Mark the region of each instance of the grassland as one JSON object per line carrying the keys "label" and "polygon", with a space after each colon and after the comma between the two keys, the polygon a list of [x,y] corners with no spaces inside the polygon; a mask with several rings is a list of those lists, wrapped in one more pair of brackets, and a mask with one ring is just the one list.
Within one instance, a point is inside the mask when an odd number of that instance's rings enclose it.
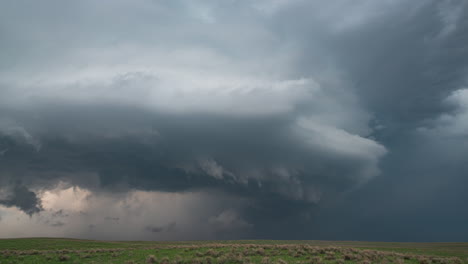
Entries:
{"label": "grassland", "polygon": [[124,263],[201,264],[241,264],[245,263],[278,264],[294,263],[301,264],[326,263],[361,264],[378,263],[468,263],[468,243],[396,243],[374,242],[298,241],[274,241],[266,240],[244,241],[201,241],[179,242],[133,242],[101,241],[49,238],[26,238],[22,239],[0,239],[0,263]]}

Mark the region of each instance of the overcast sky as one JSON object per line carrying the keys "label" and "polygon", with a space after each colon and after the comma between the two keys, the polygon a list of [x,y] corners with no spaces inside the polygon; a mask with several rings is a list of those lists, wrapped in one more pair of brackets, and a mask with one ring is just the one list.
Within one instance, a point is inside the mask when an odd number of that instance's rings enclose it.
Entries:
{"label": "overcast sky", "polygon": [[101,1],[16,0],[0,2],[0,237],[54,236],[98,239],[141,240],[233,239],[316,239],[410,241],[463,241],[468,237],[468,91],[468,2],[463,0],[196,0],[107,0]]}

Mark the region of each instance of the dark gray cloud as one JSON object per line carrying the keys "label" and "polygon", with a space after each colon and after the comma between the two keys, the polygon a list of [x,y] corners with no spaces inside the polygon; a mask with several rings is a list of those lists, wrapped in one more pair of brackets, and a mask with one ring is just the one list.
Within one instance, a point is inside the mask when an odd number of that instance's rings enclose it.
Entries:
{"label": "dark gray cloud", "polygon": [[[396,240],[461,240],[466,233],[455,231],[468,216],[461,208],[467,196],[460,186],[465,186],[468,121],[467,77],[468,5],[463,0],[385,1],[228,1],[139,1],[135,2],[115,1],[108,4],[84,1],[65,5],[57,1],[1,3],[0,14],[0,36],[8,41],[0,43],[0,143],[0,203],[11,209],[15,207],[46,223],[65,223],[70,236],[115,239],[155,239],[150,233],[157,233],[159,239],[216,238],[298,238]],[[169,195],[175,201],[183,201],[172,210],[162,205],[152,214],[137,218],[153,206],[148,197]],[[133,226],[116,235],[112,226]],[[77,215],[74,222],[62,221],[64,215]],[[199,197],[197,205],[188,205],[191,196]],[[38,227],[30,223],[29,233],[37,234]],[[66,205],[58,197],[79,201]],[[431,233],[418,231],[418,225],[435,231]],[[172,223],[177,223],[177,232],[168,232]],[[89,232],[89,226],[99,227],[100,231]],[[374,230],[372,225],[382,225],[384,229]],[[13,212],[9,211],[4,218],[12,219]],[[429,217],[435,213],[446,218]]]}
{"label": "dark gray cloud", "polygon": [[[35,133],[40,140],[42,147],[40,151],[29,148],[18,154],[14,148],[3,158],[5,175],[10,174],[32,183],[53,185],[56,181],[61,180],[91,188],[134,188],[146,190],[182,191],[193,189],[218,188],[244,195],[256,196],[264,194],[277,193],[289,199],[316,202],[329,192],[341,192],[378,174],[377,159],[385,153],[385,149],[373,141],[322,126],[315,128],[306,120],[299,124],[292,116],[248,118],[227,118],[203,115],[177,116],[159,116],[149,113],[124,109],[108,109],[88,107],[88,111],[98,113],[90,117],[81,112],[77,114],[72,111],[56,113],[55,109],[45,111],[37,108],[36,113],[41,114],[41,124],[47,124],[47,129],[43,133],[38,127]],[[336,145],[332,148],[315,141],[314,134],[323,135],[323,140]],[[97,179],[83,177],[84,171],[97,173]],[[119,110],[127,115],[115,115]],[[104,124],[105,128],[94,124]],[[138,116],[139,120],[131,120]],[[324,133],[338,133],[328,135]]]}
{"label": "dark gray cloud", "polygon": [[31,191],[26,187],[20,184],[21,183],[17,183],[10,189],[3,190],[2,196],[0,198],[0,204],[7,207],[11,207],[15,206],[22,210],[26,213],[31,216],[32,214],[37,213],[41,211],[41,202],[35,193]]}
{"label": "dark gray cloud", "polygon": [[166,225],[162,226],[154,226],[150,225],[146,227],[145,226],[145,230],[153,233],[168,232],[172,232],[176,231],[176,222],[171,222]]}

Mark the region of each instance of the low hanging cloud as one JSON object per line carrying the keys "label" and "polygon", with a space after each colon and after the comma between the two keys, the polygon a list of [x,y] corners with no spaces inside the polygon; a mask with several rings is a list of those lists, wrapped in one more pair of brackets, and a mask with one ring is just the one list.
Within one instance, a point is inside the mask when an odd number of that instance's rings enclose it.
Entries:
{"label": "low hanging cloud", "polygon": [[145,230],[146,230],[153,233],[168,232],[172,232],[176,231],[176,222],[174,221],[175,222],[170,222],[169,224],[161,226],[156,226],[150,225],[145,228]]}
{"label": "low hanging cloud", "polygon": [[[326,194],[328,188],[332,191],[343,191],[362,183],[379,174],[378,161],[386,152],[385,148],[372,140],[308,119],[294,117],[234,119],[196,115],[191,117],[177,116],[148,117],[141,123],[149,123],[154,128],[133,124],[130,116],[126,121],[122,116],[112,117],[110,110],[97,108],[93,111],[102,111],[103,115],[89,118],[72,112],[55,115],[55,120],[47,120],[47,110],[43,116],[43,121],[51,123],[50,128],[54,128],[54,123],[67,124],[66,119],[75,120],[82,119],[81,123],[69,123],[63,131],[57,124],[56,131],[49,129],[46,134],[40,136],[43,147],[39,153],[33,150],[21,152],[21,158],[29,157],[29,166],[21,166],[18,158],[19,150],[13,149],[1,159],[10,165],[3,166],[6,175],[22,175],[21,179],[31,184],[48,184],[53,186],[59,179],[87,187],[121,189],[141,188],[148,190],[183,191],[202,188],[221,189],[236,193],[247,193],[254,197],[260,193],[278,193],[290,199],[307,199],[309,195],[317,201],[318,194],[306,194],[304,190],[317,189]],[[96,176],[86,179],[81,176],[89,171]],[[105,119],[109,127],[95,127],[93,123],[103,124]],[[135,115],[151,114],[136,111]],[[127,127],[132,127],[132,132],[126,132]],[[35,160],[40,160],[40,165],[36,165]]]}
{"label": "low hanging cloud", "polygon": [[31,191],[24,186],[18,183],[11,188],[4,189],[0,189],[0,205],[8,207],[16,207],[20,209],[30,216],[35,213],[42,211],[41,201],[33,191]]}

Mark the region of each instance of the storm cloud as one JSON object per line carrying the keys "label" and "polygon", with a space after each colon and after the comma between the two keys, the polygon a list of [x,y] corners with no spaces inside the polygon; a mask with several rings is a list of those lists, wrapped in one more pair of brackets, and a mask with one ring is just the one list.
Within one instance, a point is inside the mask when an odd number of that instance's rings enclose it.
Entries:
{"label": "storm cloud", "polygon": [[[0,74],[0,213],[4,236],[68,236],[99,239],[157,239],[264,238],[410,240],[459,240],[468,234],[459,228],[468,215],[461,205],[468,199],[462,187],[467,183],[468,79],[468,6],[463,0],[385,1],[177,1],[83,1],[68,3],[49,1],[18,1],[0,4]],[[422,221],[433,230],[432,236],[416,227]],[[437,217],[425,220],[435,214],[445,215],[441,226]],[[364,223],[382,225],[380,233]]]}

